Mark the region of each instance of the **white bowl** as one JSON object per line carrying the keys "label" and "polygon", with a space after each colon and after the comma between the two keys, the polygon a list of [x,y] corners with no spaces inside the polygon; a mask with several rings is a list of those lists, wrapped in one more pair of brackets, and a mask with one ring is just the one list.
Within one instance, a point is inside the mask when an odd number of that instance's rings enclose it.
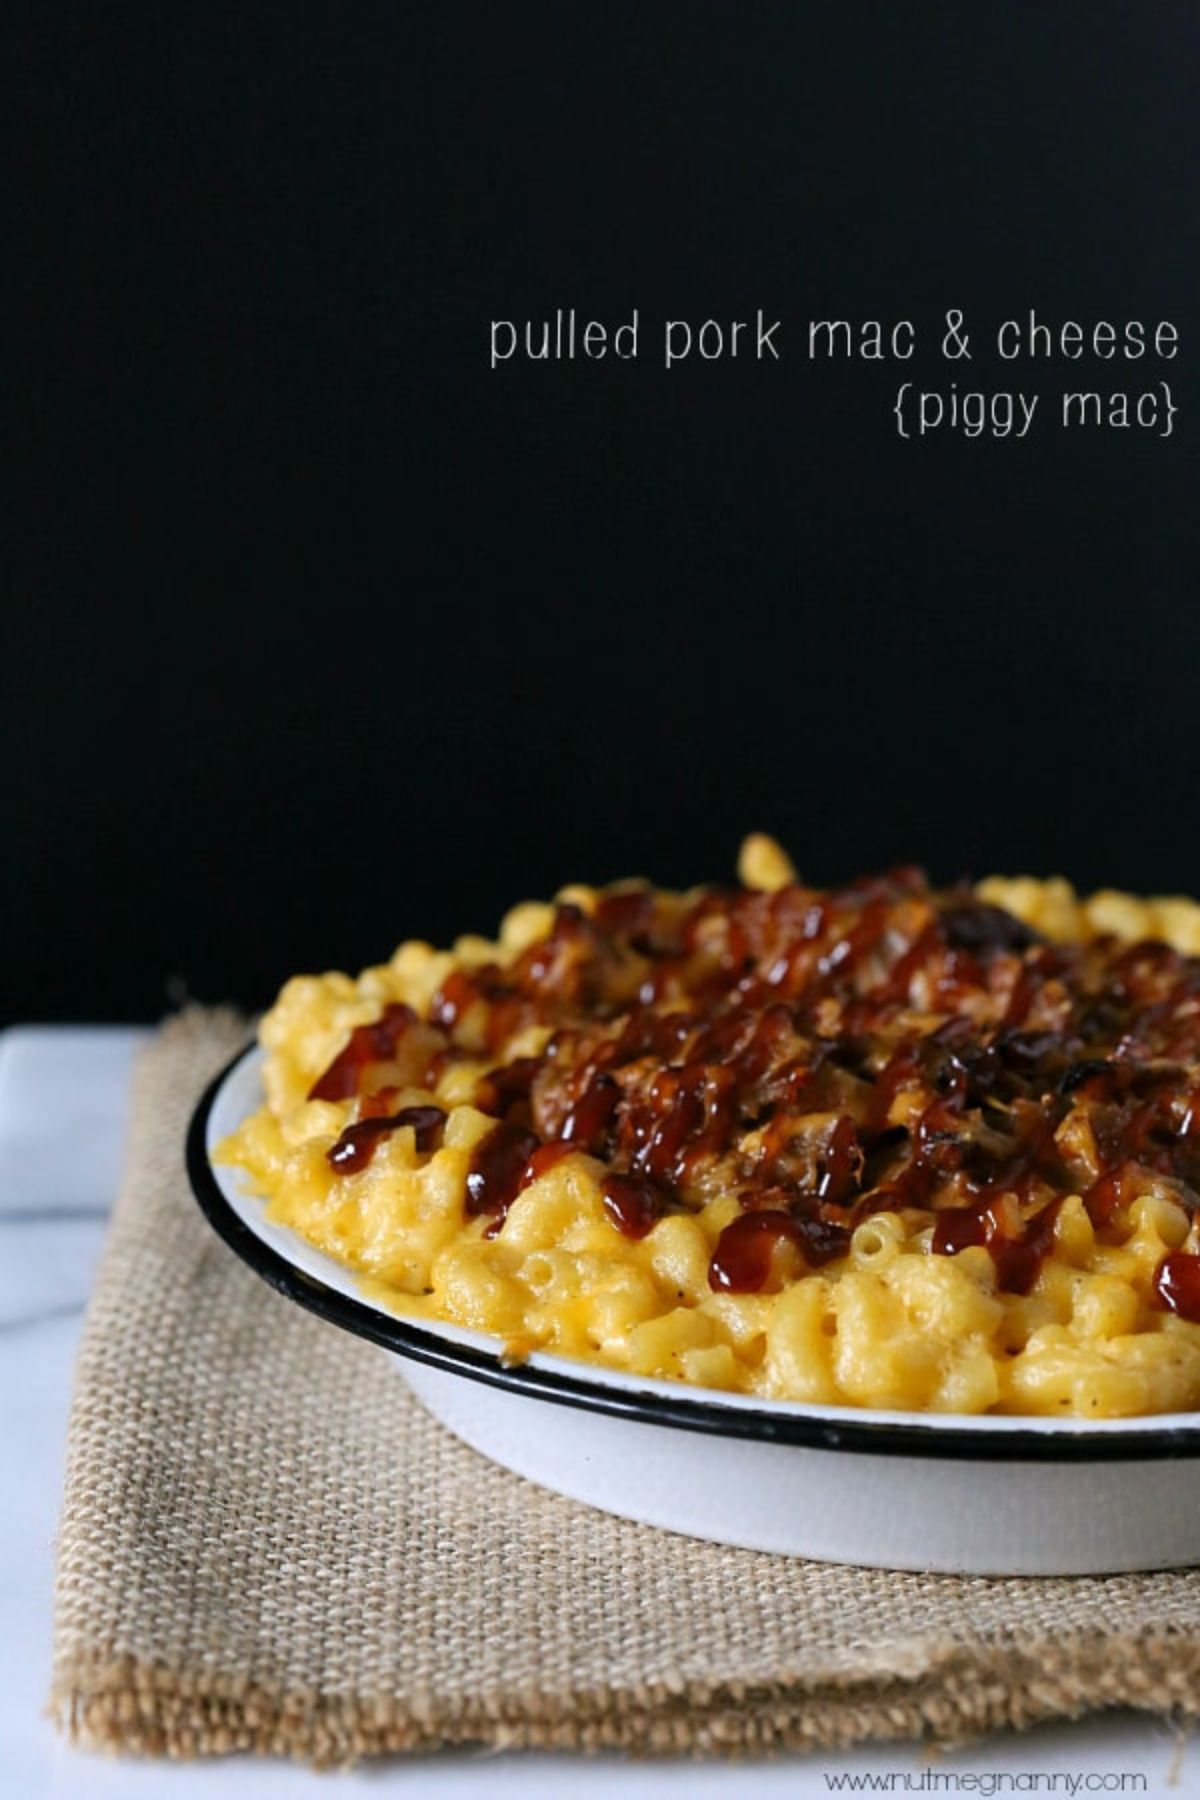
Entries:
{"label": "white bowl", "polygon": [[212,1163],[213,1146],[261,1103],[261,1052],[251,1046],[214,1081],[193,1115],[186,1151],[191,1184],[206,1217],[235,1252],[281,1293],[329,1321],[382,1346],[402,1360],[409,1387],[439,1420],[482,1454],[543,1486],[636,1521],[723,1543],[828,1561],[889,1568],[994,1575],[1075,1575],[1173,1567],[1200,1562],[1200,1413],[1174,1414],[1105,1422],[898,1412],[774,1402],[637,1376],[539,1351],[517,1366],[503,1363],[498,1339],[449,1324],[406,1321],[362,1296],[356,1274],[265,1217],[265,1208],[238,1172]]}

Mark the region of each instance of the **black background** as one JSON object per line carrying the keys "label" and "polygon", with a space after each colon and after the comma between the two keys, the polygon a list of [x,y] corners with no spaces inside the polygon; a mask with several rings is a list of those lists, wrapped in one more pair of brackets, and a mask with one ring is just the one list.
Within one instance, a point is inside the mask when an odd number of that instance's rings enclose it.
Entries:
{"label": "black background", "polygon": [[[179,992],[258,1003],[293,969],[376,960],[399,938],[491,926],[511,898],[638,871],[668,882],[728,876],[744,828],[774,829],[815,882],[895,859],[923,859],[935,873],[1060,869],[1081,883],[1200,892],[1200,835],[1195,828],[1198,621],[1194,516],[1200,12],[1175,4],[446,4],[309,11],[38,4],[16,11],[9,128],[16,175],[15,390],[22,415],[3,662],[6,759],[4,1010],[8,1018],[151,1017]],[[967,384],[935,355],[946,307],[962,307],[980,347],[971,382],[1042,390],[1044,411],[1064,384],[1138,390],[1167,373],[1182,407],[1174,439],[1037,429],[1027,441],[897,440],[889,408],[898,379]],[[998,366],[981,339],[1033,305],[1045,319],[1174,319],[1183,339],[1174,365]],[[487,365],[488,322],[571,307],[614,324],[641,310],[639,363]],[[783,361],[660,369],[653,330],[661,317],[749,317],[781,315]],[[910,366],[812,366],[801,353],[810,316],[913,318],[929,351]]]}

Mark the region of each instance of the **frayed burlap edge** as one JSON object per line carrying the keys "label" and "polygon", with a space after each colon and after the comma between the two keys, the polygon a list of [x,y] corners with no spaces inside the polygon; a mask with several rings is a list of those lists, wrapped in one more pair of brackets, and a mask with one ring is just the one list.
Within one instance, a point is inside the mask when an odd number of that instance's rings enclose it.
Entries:
{"label": "frayed burlap edge", "polygon": [[990,1732],[1126,1706],[1189,1724],[1200,1715],[1200,1646],[1165,1636],[1049,1644],[1039,1655],[999,1653],[990,1659],[954,1654],[943,1666],[916,1680],[881,1683],[748,1689],[735,1685],[572,1695],[567,1711],[560,1695],[449,1715],[441,1702],[435,1719],[385,1696],[371,1702],[306,1693],[273,1693],[252,1683],[188,1678],[121,1659],[102,1664],[81,1660],[60,1670],[49,1710],[66,1738],[86,1749],[181,1758],[247,1753],[290,1757],[320,1767],[348,1765],[365,1758],[465,1747],[753,1758],[789,1751],[833,1751],[868,1742],[926,1740],[949,1746]]}
{"label": "frayed burlap edge", "polygon": [[[685,1682],[537,1692],[523,1686],[502,1697],[439,1698],[427,1707],[415,1696],[323,1693],[295,1686],[275,1687],[219,1671],[187,1671],[60,1642],[47,1712],[70,1743],[92,1750],[183,1758],[250,1752],[332,1767],[397,1753],[418,1754],[453,1747],[744,1757],[903,1740],[956,1744],[986,1733],[1125,1707],[1190,1724],[1200,1712],[1200,1644],[1192,1634],[1167,1626],[1124,1633],[1097,1629],[967,1648],[915,1631],[892,1668],[842,1677],[814,1666],[767,1684]],[[213,1041],[212,1067],[244,1037],[247,1027],[234,1013],[190,1011],[168,1022],[159,1045],[207,1034]]]}

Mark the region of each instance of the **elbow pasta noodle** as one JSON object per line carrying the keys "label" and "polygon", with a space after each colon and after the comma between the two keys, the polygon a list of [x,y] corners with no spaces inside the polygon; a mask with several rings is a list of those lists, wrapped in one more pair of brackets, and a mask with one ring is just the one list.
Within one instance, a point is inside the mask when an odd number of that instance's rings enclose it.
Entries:
{"label": "elbow pasta noodle", "polygon": [[[496,1335],[514,1358],[541,1349],[639,1374],[776,1399],[845,1406],[1105,1418],[1189,1409],[1200,1404],[1200,1312],[1189,1318],[1190,1259],[1200,1252],[1184,1158],[1191,1129],[1182,1052],[1170,1063],[1174,1112],[1144,1098],[1133,1061],[1128,1096],[1109,1082],[1123,1051],[1069,1062],[1046,1099],[1041,1074],[1093,1000],[1128,945],[1143,953],[1147,1016],[1182,992],[1177,1020],[1190,1021],[1191,956],[1200,956],[1200,906],[1106,891],[1081,899],[1065,881],[992,878],[948,901],[907,878],[825,894],[802,888],[779,846],[755,836],[744,845],[738,896],[665,895],[642,884],[566,889],[556,904],[515,906],[494,941],[464,936],[447,953],[413,941],[355,979],[339,973],[290,979],[261,1023],[265,1101],[220,1147],[280,1222],[358,1273],[370,1295],[413,1319],[450,1321]],[[733,1020],[721,1051],[608,1055],[618,1018],[685,1034],[687,1005],[702,992],[709,1032]],[[783,1102],[761,1103],[763,1075],[737,1035],[745,991],[756,1010],[745,1031],[798,1034],[770,1067],[796,1136],[771,1136]],[[995,1045],[1041,1064],[994,1080]],[[1028,1023],[1013,1031],[1023,971],[1038,968]],[[843,1068],[865,1032],[883,1033],[875,1063]],[[912,1048],[950,1045],[935,1080]],[[735,1127],[725,1069],[745,1077]],[[1007,1191],[1013,1141],[1029,1152]],[[783,951],[767,929],[791,908]],[[971,1081],[987,1079],[984,1102],[971,1104]],[[1110,1172],[1118,1128],[1124,1161]]]}

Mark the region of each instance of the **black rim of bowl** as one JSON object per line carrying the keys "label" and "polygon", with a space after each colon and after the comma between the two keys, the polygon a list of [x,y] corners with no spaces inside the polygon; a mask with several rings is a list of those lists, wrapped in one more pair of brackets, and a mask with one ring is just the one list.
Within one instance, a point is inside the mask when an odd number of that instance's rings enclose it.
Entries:
{"label": "black rim of bowl", "polygon": [[991,1462],[1071,1462],[1144,1461],[1200,1455],[1200,1428],[1193,1426],[1142,1427],[1125,1435],[1072,1430],[1053,1433],[856,1420],[849,1408],[845,1420],[777,1414],[768,1409],[732,1408],[683,1392],[678,1399],[644,1391],[619,1389],[527,1363],[507,1364],[496,1354],[454,1342],[342,1293],[289,1262],[246,1225],[223,1192],[208,1157],[208,1120],[223,1085],[256,1046],[252,1042],[236,1055],[210,1083],[191,1117],[186,1144],[186,1165],[193,1193],[208,1221],[228,1246],[271,1287],[329,1322],[404,1357],[521,1395],[657,1426],[735,1438],[827,1450]]}

